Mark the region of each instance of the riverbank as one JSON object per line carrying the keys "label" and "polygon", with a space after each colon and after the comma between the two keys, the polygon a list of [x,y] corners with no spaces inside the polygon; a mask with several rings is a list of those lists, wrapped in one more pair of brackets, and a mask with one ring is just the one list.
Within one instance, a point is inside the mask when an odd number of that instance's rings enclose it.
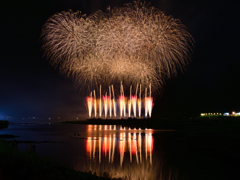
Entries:
{"label": "riverbank", "polygon": [[171,129],[176,128],[175,121],[162,119],[161,120],[155,119],[134,119],[130,118],[126,119],[97,119],[93,118],[91,119],[80,121],[65,121],[59,122],[57,123],[70,124],[82,124],[101,125],[121,125],[126,127],[135,128],[139,128],[146,129],[144,128],[159,129]]}
{"label": "riverbank", "polygon": [[240,127],[240,117],[227,117],[221,116],[223,117],[207,117],[185,118],[163,118],[135,119],[131,119],[133,118],[125,119],[96,119],[94,118],[86,120],[80,121],[65,121],[59,122],[57,123],[70,124],[81,124],[102,125],[121,125],[126,127],[135,128],[139,128],[146,129],[144,128],[159,129],[175,129],[181,131],[186,131],[197,128],[213,127],[236,128]]}
{"label": "riverbank", "polygon": [[39,179],[52,180],[56,179],[61,180],[65,180],[69,179],[70,180],[75,179],[77,180],[82,179],[86,180],[95,179],[100,179],[105,180],[110,178],[104,177],[98,177],[90,172],[78,172],[66,167],[55,160],[50,158],[44,157],[44,158],[37,154],[33,152],[23,152],[18,151],[16,146],[13,146],[8,142],[0,138],[0,180],[11,179]]}

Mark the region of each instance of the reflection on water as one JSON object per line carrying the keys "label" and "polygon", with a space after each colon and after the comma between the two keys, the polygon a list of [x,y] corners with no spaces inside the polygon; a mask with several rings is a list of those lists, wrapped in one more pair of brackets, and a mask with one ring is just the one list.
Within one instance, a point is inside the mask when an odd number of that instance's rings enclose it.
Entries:
{"label": "reflection on water", "polygon": [[75,168],[82,171],[88,171],[90,170],[98,175],[102,175],[107,173],[111,178],[118,178],[141,179],[177,179],[176,173],[171,170],[164,167],[164,163],[159,159],[157,153],[155,159],[155,154],[153,153],[154,143],[153,130],[149,129],[126,129],[121,127],[117,127],[113,125],[88,125],[87,130],[87,138],[85,142],[86,154],[88,158],[84,165],[80,161]]}
{"label": "reflection on water", "polygon": [[[106,174],[113,178],[157,180],[171,180],[180,179],[177,168],[173,168],[165,163],[163,159],[162,149],[163,145],[159,138],[162,134],[150,129],[133,129],[112,125],[86,125],[64,124],[10,124],[9,128],[0,131],[0,134],[12,134],[20,137],[15,138],[16,141],[29,141],[40,142],[47,141],[56,143],[33,143],[36,147],[36,153],[41,155],[55,158],[69,167],[81,171],[89,171],[96,172],[97,175],[105,176]],[[22,151],[28,150],[29,144],[23,143],[19,143],[19,150]]]}
{"label": "reflection on water", "polygon": [[[238,159],[233,158],[227,154],[222,154],[221,158],[215,156],[210,152],[201,152],[201,150],[196,151],[190,144],[183,143],[185,135],[179,133],[159,131],[148,129],[138,129],[122,128],[121,126],[107,125],[91,125],[69,124],[57,124],[9,124],[9,128],[0,130],[0,134],[9,134],[17,136],[15,140],[18,144],[19,151],[28,151],[31,143],[23,143],[26,141],[33,141],[32,145],[36,146],[36,153],[42,156],[48,156],[56,159],[67,166],[82,171],[91,171],[103,176],[108,175],[113,178],[157,180],[185,180],[240,179],[240,178],[232,178],[235,176],[239,177],[239,170],[237,165]],[[14,139],[6,139],[12,142]],[[201,144],[201,140],[195,142]]]}
{"label": "reflection on water", "polygon": [[[152,130],[143,130],[145,131],[139,130],[125,130],[121,128],[117,131],[116,126],[108,125],[110,126],[104,125],[103,131],[111,131],[107,136],[106,134],[101,137],[91,136],[91,132],[88,136],[86,142],[86,154],[91,159],[95,160],[97,155],[100,163],[101,161],[101,156],[104,156],[105,160],[107,157],[110,164],[114,162],[114,157],[116,149],[120,155],[120,165],[122,166],[124,159],[124,155],[129,157],[131,163],[134,155],[137,164],[142,162],[142,156],[144,155],[147,162],[148,160],[151,165],[152,163],[153,140],[152,134]],[[88,132],[95,131],[102,131],[102,125],[97,126],[97,125],[91,126],[93,125],[88,125]],[[119,138],[115,137],[117,132],[119,135]],[[98,133],[101,135],[101,132]]]}

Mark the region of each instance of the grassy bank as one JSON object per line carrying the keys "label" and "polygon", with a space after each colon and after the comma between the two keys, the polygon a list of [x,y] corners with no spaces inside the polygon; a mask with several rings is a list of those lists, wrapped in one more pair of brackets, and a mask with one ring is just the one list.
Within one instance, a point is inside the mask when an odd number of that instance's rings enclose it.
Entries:
{"label": "grassy bank", "polygon": [[5,120],[0,120],[0,129],[5,128],[7,128],[9,124],[9,122]]}
{"label": "grassy bank", "polygon": [[47,179],[51,180],[55,179],[62,180],[82,179],[86,180],[95,179],[109,179],[105,178],[98,177],[90,173],[78,172],[66,167],[63,165],[58,163],[56,160],[48,158],[43,158],[35,153],[25,152],[20,152],[15,148],[10,145],[7,141],[1,139],[0,142],[0,179],[33,179],[38,180],[42,179],[47,180]]}

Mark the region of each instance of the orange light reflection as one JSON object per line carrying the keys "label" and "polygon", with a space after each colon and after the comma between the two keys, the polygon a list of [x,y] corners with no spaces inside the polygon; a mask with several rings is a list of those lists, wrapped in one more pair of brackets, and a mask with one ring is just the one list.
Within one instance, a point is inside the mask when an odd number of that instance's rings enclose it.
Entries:
{"label": "orange light reflection", "polygon": [[[99,158],[99,164],[101,161],[103,156],[108,159],[109,163],[114,161],[114,157],[115,151],[118,145],[118,152],[120,156],[120,165],[122,166],[124,159],[125,155],[129,156],[130,160],[130,162],[135,161],[138,163],[142,163],[142,157],[145,153],[146,159],[146,160],[150,162],[151,165],[152,163],[152,158],[154,142],[151,129],[146,129],[145,132],[145,136],[142,136],[141,132],[140,132],[139,133],[137,129],[132,130],[128,130],[119,132],[119,142],[117,142],[116,135],[116,131],[112,130],[115,133],[105,135],[102,137],[97,138],[97,137],[88,137],[86,141],[86,152],[88,157],[95,159],[95,155],[98,160]],[[87,132],[91,132],[89,135],[91,136],[92,131],[104,132],[105,130],[111,128],[106,125],[104,126],[104,130],[101,130],[101,126],[96,125],[92,126],[93,125],[88,125]],[[114,125],[111,129],[115,129]]]}

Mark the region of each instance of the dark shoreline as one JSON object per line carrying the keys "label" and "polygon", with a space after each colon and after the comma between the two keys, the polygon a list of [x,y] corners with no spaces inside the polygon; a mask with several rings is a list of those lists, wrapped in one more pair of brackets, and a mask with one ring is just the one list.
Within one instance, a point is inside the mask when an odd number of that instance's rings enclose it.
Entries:
{"label": "dark shoreline", "polygon": [[4,139],[0,139],[0,179],[39,179],[53,180],[54,179],[62,180],[69,179],[69,180],[76,179],[76,180],[81,179],[103,179],[101,180],[109,179],[105,173],[105,177],[99,177],[95,175],[90,172],[79,172],[69,168],[63,165],[53,158],[43,157],[31,151],[26,152],[17,150],[17,147],[12,145]]}
{"label": "dark shoreline", "polygon": [[126,119],[89,119],[81,121],[73,121],[69,120],[56,123],[71,124],[83,124],[88,125],[86,124],[97,125],[121,125],[125,127],[135,128],[139,128],[146,129],[144,128],[157,129],[175,129],[179,131],[184,131],[190,128],[194,128],[200,129],[198,128],[214,127],[212,128],[218,127],[225,128],[229,127],[236,128],[240,127],[240,117],[231,117],[218,116],[214,117],[207,117],[185,118],[160,118],[138,119],[130,119],[132,118]]}

